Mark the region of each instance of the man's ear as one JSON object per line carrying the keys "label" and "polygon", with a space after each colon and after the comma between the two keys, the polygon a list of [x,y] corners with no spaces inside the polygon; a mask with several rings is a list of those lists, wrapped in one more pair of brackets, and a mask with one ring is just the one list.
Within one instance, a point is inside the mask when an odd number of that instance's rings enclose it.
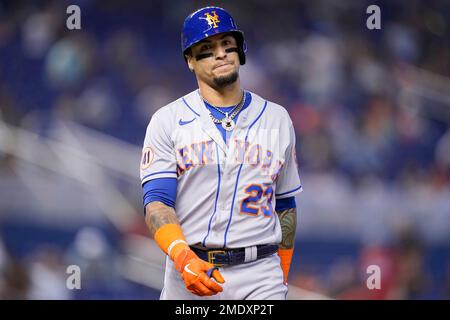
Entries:
{"label": "man's ear", "polygon": [[192,64],[193,59],[192,55],[185,55],[188,66],[191,72],[194,72],[194,68],[193,63]]}

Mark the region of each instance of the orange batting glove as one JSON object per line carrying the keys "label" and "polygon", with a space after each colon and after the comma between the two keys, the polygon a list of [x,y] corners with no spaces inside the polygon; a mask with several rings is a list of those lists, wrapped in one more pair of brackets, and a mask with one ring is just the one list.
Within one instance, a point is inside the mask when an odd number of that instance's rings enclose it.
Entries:
{"label": "orange batting glove", "polygon": [[211,296],[223,291],[223,288],[211,279],[211,275],[218,283],[224,283],[224,279],[216,267],[209,263],[202,260],[189,248],[183,248],[174,258],[174,262],[176,269],[180,272],[186,287],[190,292],[199,296]]}
{"label": "orange batting glove", "polygon": [[158,229],[155,233],[155,240],[163,251],[174,261],[175,268],[181,275],[186,287],[190,292],[199,296],[211,296],[223,291],[221,286],[211,279],[211,277],[221,284],[225,282],[223,277],[215,266],[200,259],[189,247],[184,237],[181,227],[177,224],[166,224]]}

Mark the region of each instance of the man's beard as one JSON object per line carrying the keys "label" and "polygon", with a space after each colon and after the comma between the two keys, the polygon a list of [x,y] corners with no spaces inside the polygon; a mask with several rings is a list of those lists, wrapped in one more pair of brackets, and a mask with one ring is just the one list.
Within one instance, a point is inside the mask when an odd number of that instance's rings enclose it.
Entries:
{"label": "man's beard", "polygon": [[238,73],[236,70],[228,75],[219,77],[215,77],[214,76],[213,81],[216,87],[221,88],[225,87],[232,84],[236,82],[238,78]]}

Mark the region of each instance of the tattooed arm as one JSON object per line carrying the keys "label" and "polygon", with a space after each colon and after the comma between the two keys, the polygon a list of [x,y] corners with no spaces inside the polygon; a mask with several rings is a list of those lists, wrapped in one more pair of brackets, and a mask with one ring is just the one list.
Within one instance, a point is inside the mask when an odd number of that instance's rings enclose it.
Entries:
{"label": "tattooed arm", "polygon": [[162,202],[155,201],[149,203],[146,207],[146,213],[145,220],[148,227],[150,231],[151,236],[154,238],[156,231],[161,227],[167,224],[175,224],[179,225],[178,219],[173,208],[162,203]]}
{"label": "tattooed arm", "polygon": [[284,283],[287,284],[288,275],[293,254],[297,222],[297,208],[292,208],[281,210],[277,212],[280,222],[282,233],[282,240],[279,246],[278,253],[280,257],[280,263],[283,271],[284,277]]}
{"label": "tattooed arm", "polygon": [[292,249],[294,246],[294,242],[296,233],[297,219],[297,212],[296,208],[291,208],[283,210],[277,212],[280,222],[282,233],[282,240],[279,246],[282,249]]}

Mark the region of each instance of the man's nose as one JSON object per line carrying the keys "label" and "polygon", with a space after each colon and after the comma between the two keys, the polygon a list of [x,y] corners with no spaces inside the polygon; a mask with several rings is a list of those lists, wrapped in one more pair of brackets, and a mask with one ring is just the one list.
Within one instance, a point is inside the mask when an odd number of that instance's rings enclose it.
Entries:
{"label": "man's nose", "polygon": [[227,55],[226,48],[222,46],[217,46],[216,50],[215,51],[215,55],[216,59],[224,59]]}

